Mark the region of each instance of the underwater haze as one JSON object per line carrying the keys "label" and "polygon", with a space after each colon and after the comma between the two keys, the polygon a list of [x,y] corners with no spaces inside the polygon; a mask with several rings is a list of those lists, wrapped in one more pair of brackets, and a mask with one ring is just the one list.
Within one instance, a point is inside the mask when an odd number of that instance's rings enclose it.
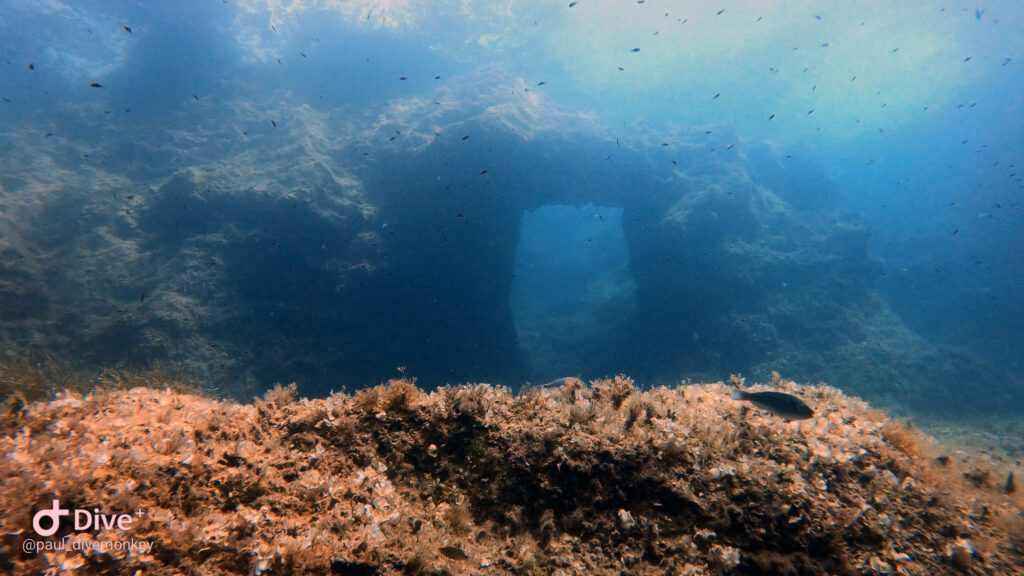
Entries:
{"label": "underwater haze", "polygon": [[1024,402],[1024,33],[1024,7],[1019,3],[548,1],[274,0],[159,2],[9,0],[0,5],[0,343],[7,359],[48,357],[93,373],[114,367],[178,366],[229,396],[248,399],[279,382],[296,382],[305,396],[370,386],[405,372],[429,387],[464,381],[518,386],[572,376],[588,379],[626,372],[643,385],[727,379],[731,373],[766,381],[774,370],[796,381],[822,381],[899,412],[955,417],[1019,413]]}

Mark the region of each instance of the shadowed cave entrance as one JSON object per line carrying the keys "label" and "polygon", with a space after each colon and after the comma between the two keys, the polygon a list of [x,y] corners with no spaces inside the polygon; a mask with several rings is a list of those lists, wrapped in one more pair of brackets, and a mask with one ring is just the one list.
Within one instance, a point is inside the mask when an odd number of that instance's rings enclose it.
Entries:
{"label": "shadowed cave entrance", "polygon": [[524,212],[520,223],[519,240],[514,257],[514,272],[509,295],[510,307],[518,343],[529,380],[538,384],[569,375],[595,377],[616,371],[618,354],[636,311],[636,285],[630,269],[629,249],[623,230],[623,208],[588,205],[581,206],[547,205]]}

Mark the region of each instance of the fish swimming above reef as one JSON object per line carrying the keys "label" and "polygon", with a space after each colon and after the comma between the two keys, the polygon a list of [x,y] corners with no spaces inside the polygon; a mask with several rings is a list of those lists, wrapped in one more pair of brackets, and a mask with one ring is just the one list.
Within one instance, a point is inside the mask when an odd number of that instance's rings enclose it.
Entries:
{"label": "fish swimming above reef", "polygon": [[732,391],[732,399],[749,401],[755,405],[787,420],[798,420],[810,418],[814,414],[813,410],[797,397],[786,393],[772,391],[758,392],[747,392],[738,388]]}
{"label": "fish swimming above reef", "polygon": [[545,383],[536,387],[539,388],[553,388],[560,387],[567,384],[577,381],[582,385],[582,381],[577,377],[568,376],[570,377],[562,377]]}

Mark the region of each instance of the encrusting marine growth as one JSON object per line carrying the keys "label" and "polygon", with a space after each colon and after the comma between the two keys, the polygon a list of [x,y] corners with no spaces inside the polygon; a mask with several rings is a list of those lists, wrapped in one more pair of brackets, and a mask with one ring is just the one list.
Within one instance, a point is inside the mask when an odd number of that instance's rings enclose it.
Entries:
{"label": "encrusting marine growth", "polygon": [[[1004,489],[1008,470],[958,454],[944,455],[913,430],[829,386],[800,386],[779,379],[777,387],[813,405],[814,417],[791,422],[732,399],[725,383],[639,390],[624,376],[586,383],[570,377],[558,388],[526,388],[518,394],[487,384],[451,386],[426,393],[405,377],[371,389],[319,399],[296,399],[294,386],[275,388],[262,399],[246,405],[165,389],[140,388],[61,394],[46,403],[9,398],[0,430],[0,533],[0,571],[16,574],[460,574],[1024,574],[1022,496]],[[66,520],[48,540],[33,532],[33,516],[56,499],[62,508],[132,516],[131,529],[77,530]],[[86,545],[26,552],[25,540],[62,541]],[[964,471],[992,470],[979,480]],[[149,543],[146,547],[117,546],[129,541]]]}

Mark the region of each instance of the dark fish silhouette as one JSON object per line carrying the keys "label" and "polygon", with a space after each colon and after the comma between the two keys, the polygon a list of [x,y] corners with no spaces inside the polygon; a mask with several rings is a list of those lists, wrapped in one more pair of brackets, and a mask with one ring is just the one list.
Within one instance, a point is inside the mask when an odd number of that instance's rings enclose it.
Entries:
{"label": "dark fish silhouette", "polygon": [[132,33],[132,30],[130,26],[126,25],[122,26],[122,28],[129,33]]}
{"label": "dark fish silhouette", "polygon": [[469,555],[461,548],[450,546],[444,546],[439,549],[439,552],[446,557],[453,560],[462,561],[469,559]]}
{"label": "dark fish silhouette", "polygon": [[774,391],[756,392],[747,392],[737,388],[732,391],[732,399],[749,401],[755,405],[787,420],[797,420],[810,418],[814,414],[813,410],[797,397],[789,394]]}
{"label": "dark fish silhouette", "polygon": [[91,87],[98,88],[103,88],[103,87],[100,83],[96,82],[92,82],[88,85]]}

